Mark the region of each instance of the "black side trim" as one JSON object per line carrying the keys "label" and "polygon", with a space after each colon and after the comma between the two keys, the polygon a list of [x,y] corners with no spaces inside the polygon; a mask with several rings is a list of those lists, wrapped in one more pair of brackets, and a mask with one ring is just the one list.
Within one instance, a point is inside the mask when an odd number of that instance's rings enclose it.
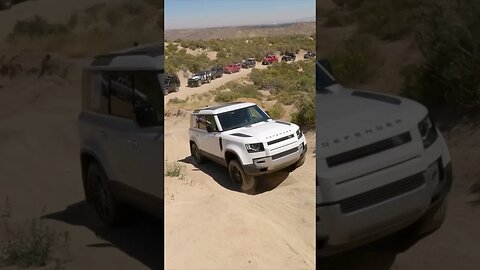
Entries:
{"label": "black side trim", "polygon": [[210,160],[223,166],[227,166],[226,161],[224,158],[218,157],[210,153],[206,152],[202,150],[200,150],[201,155],[206,158]]}
{"label": "black side trim", "polygon": [[337,166],[378,153],[410,142],[412,140],[411,133],[407,132],[402,134],[371,144],[358,148],[342,153],[329,157],[326,160],[328,166],[333,167]]}
{"label": "black side trim", "polygon": [[240,133],[235,133],[230,135],[241,137],[253,137],[251,136],[246,134]]}
{"label": "black side trim", "polygon": [[397,98],[392,97],[378,94],[366,92],[358,91],[354,91],[352,94],[352,96],[361,97],[388,103],[392,104],[399,105],[401,104],[401,100]]}

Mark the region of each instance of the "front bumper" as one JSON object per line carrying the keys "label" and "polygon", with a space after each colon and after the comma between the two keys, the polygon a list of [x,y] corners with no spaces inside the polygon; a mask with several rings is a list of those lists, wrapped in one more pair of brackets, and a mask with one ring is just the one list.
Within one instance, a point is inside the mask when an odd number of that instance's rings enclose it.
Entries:
{"label": "front bumper", "polygon": [[296,146],[277,154],[270,156],[263,157],[254,159],[252,164],[243,165],[243,169],[247,175],[259,175],[271,173],[285,168],[298,162],[299,160],[304,159],[308,148],[306,141],[305,141]]}
{"label": "front bumper", "polygon": [[[437,161],[440,166],[438,184],[432,193],[430,189],[425,185],[413,191],[401,195],[369,208],[364,209],[356,213],[342,214],[339,205],[321,206],[317,205],[317,251],[322,256],[330,256],[360,246],[387,236],[413,224],[421,218],[429,213],[437,210],[445,200],[452,186],[453,178],[452,166],[450,161],[444,167],[438,159]],[[335,227],[334,231],[328,231],[325,222],[320,222],[329,218],[330,228]],[[428,169],[422,173],[427,173]]]}

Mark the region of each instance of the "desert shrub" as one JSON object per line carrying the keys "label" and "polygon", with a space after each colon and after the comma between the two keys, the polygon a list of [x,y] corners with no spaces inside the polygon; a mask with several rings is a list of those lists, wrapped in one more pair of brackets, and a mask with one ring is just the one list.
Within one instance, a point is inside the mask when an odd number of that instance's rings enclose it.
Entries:
{"label": "desert shrub", "polygon": [[171,177],[176,177],[180,178],[184,177],[186,168],[186,166],[177,162],[173,162],[171,163],[167,163],[167,167],[165,173],[166,176]]}
{"label": "desert shrub", "polygon": [[334,27],[345,26],[350,24],[353,23],[354,19],[351,13],[346,9],[336,9],[326,14],[326,19],[323,25],[326,27]]}
{"label": "desert shrub", "polygon": [[22,267],[37,267],[46,265],[52,254],[52,249],[57,239],[58,235],[42,222],[37,220],[33,220],[27,224],[26,229],[22,228],[9,229],[8,224],[5,225],[6,229],[6,239],[2,247],[0,255],[0,265],[6,266],[10,266],[14,265]]}
{"label": "desert shrub", "polygon": [[229,102],[234,101],[239,98],[251,98],[260,99],[261,95],[258,90],[254,85],[249,84],[245,85],[235,81],[231,81],[217,89],[217,92],[214,99],[217,102]]}
{"label": "desert shrub", "polygon": [[16,22],[11,32],[8,36],[8,41],[13,41],[17,38],[21,37],[25,37],[36,38],[51,35],[65,34],[70,31],[66,25],[54,23],[50,23],[42,17],[38,15],[36,15],[29,19],[24,20],[20,20]]}
{"label": "desert shrub", "polygon": [[316,104],[315,99],[316,97],[314,93],[303,93],[302,95],[303,97],[297,101],[295,105],[296,111],[292,113],[292,122],[296,124],[305,129],[314,129],[315,127],[316,116],[315,105]]}
{"label": "desert shrub", "polygon": [[403,70],[404,80],[402,92],[405,96],[415,99],[425,104],[432,109],[440,109],[445,106],[450,106],[462,111],[468,111],[480,109],[480,62],[480,20],[477,15],[480,11],[480,4],[474,1],[467,1],[453,4],[448,2],[432,3],[423,9],[421,15],[421,22],[416,33],[416,43],[423,55],[423,62],[408,66]]}
{"label": "desert shrub", "polygon": [[277,102],[268,110],[269,114],[272,119],[280,119],[285,113],[284,105],[281,105],[283,104]]}
{"label": "desert shrub", "polygon": [[372,77],[376,70],[378,62],[377,60],[378,56],[375,51],[370,38],[365,35],[355,35],[344,43],[343,47],[335,52],[331,57],[332,68],[335,76],[338,81],[348,86],[356,86],[367,82]]}

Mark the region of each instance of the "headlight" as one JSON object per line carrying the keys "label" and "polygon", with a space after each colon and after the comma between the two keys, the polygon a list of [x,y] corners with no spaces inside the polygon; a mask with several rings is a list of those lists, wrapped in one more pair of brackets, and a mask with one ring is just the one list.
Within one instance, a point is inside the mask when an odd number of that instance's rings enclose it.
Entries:
{"label": "headlight", "polygon": [[435,142],[438,137],[438,134],[436,128],[434,124],[428,115],[418,124],[418,128],[423,142],[424,148],[428,148],[429,147]]}
{"label": "headlight", "polygon": [[298,139],[302,138],[303,134],[301,130],[302,129],[298,129],[296,132],[296,134],[298,138]]}
{"label": "headlight", "polygon": [[264,151],[264,148],[263,143],[255,143],[253,144],[247,144],[245,145],[248,152],[251,153],[260,152]]}

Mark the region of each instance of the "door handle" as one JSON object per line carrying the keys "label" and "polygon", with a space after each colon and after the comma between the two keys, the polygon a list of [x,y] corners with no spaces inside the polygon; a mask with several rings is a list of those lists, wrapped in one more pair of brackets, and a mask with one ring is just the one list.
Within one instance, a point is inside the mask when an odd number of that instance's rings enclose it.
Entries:
{"label": "door handle", "polygon": [[129,139],[128,142],[130,144],[134,147],[138,147],[138,141],[131,139]]}

